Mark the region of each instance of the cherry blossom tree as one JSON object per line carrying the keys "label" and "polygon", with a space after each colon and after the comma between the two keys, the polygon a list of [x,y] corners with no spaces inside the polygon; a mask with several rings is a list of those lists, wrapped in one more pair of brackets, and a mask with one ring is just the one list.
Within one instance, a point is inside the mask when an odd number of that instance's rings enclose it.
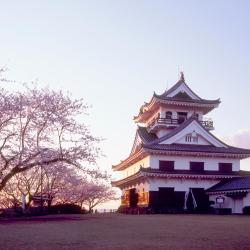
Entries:
{"label": "cherry blossom tree", "polygon": [[94,180],[85,175],[74,168],[70,168],[64,165],[56,164],[56,166],[49,165],[43,168],[41,173],[39,168],[34,168],[16,175],[9,181],[3,189],[1,194],[6,208],[22,204],[22,196],[28,197],[26,207],[29,208],[32,197],[42,195],[52,198],[48,202],[48,208],[53,204],[76,204],[83,208],[87,205],[89,212],[92,212],[94,207],[105,202],[118,199],[117,194],[114,189],[111,188],[108,182],[108,176],[103,174],[101,178],[96,179]]}
{"label": "cherry blossom tree", "polygon": [[94,207],[109,201],[119,199],[116,191],[110,186],[109,181],[109,177],[104,178],[100,178],[93,180],[94,179],[89,180],[89,179],[83,176],[77,175],[72,175],[72,173],[64,179],[64,183],[63,188],[58,191],[55,197],[54,203],[71,203],[76,204],[83,208],[87,206],[89,212],[92,212]]}
{"label": "cherry blossom tree", "polygon": [[100,174],[100,171],[84,167],[84,164],[94,164],[99,154],[100,149],[98,147],[99,139],[92,136],[88,128],[82,120],[89,107],[84,103],[82,99],[74,99],[69,96],[64,95],[61,91],[56,91],[45,88],[40,89],[34,86],[33,88],[26,87],[19,91],[11,92],[3,88],[0,89],[0,191],[4,188],[9,181],[16,175],[36,167],[43,167],[59,163],[80,169],[96,177]]}
{"label": "cherry blossom tree", "polygon": [[[74,99],[60,91],[54,91],[47,88],[38,89],[35,85],[31,88],[27,86],[18,91],[8,91],[4,88],[0,88],[0,199],[1,205],[7,207],[11,206],[15,204],[20,204],[22,195],[31,197],[42,193],[51,197],[54,204],[59,203],[73,203],[82,206],[87,205],[91,212],[96,205],[118,198],[108,183],[109,177],[98,169],[95,164],[100,152],[98,145],[100,139],[91,135],[89,129],[83,121],[84,116],[88,110],[88,106],[84,103],[82,99]],[[5,78],[1,78],[1,74],[5,71],[0,70],[0,81],[8,82]]]}
{"label": "cherry blossom tree", "polygon": [[85,186],[85,190],[86,196],[84,197],[83,195],[80,205],[85,204],[88,208],[89,213],[92,213],[94,208],[98,205],[105,203],[112,200],[117,200],[119,199],[117,195],[117,193],[113,188],[106,184],[102,185],[104,184],[93,183],[93,182]]}
{"label": "cherry blossom tree", "polygon": [[1,191],[1,195],[0,197],[5,197],[1,200],[5,200],[4,204],[8,204],[8,207],[12,207],[17,205],[21,205],[23,196],[27,197],[26,206],[29,207],[31,201],[31,197],[36,195],[40,192],[41,184],[41,179],[43,178],[38,168],[36,167],[24,172],[19,173],[14,176],[10,180]]}
{"label": "cherry blossom tree", "polygon": [[[75,168],[71,168],[60,164],[54,164],[45,166],[43,168],[37,167],[31,169],[17,174],[6,184],[1,193],[0,197],[4,197],[1,201],[5,200],[4,205],[8,204],[8,207],[12,207],[15,205],[21,205],[23,196],[27,197],[26,198],[26,207],[29,207],[33,198],[33,197],[42,195],[50,198],[48,201],[49,208],[54,199],[56,203],[61,197],[62,201],[67,198],[67,192],[65,192],[65,188],[70,188],[75,184],[74,180],[80,178],[76,172]],[[68,203],[72,203],[71,201]]]}

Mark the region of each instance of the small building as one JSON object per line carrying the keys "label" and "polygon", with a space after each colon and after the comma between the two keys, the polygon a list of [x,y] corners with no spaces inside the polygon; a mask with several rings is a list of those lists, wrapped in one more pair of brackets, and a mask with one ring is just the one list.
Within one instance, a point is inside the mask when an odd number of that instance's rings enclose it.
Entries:
{"label": "small building", "polygon": [[246,177],[244,177],[228,179],[220,182],[214,186],[208,189],[206,193],[209,194],[209,199],[213,201],[214,201],[214,207],[218,209],[218,208],[229,209],[229,212],[240,214],[242,213],[244,208],[247,210],[244,212],[249,214],[250,210],[250,176]]}
{"label": "small building", "polygon": [[[133,118],[138,126],[130,155],[124,160],[112,167],[114,171],[119,171],[122,177],[118,180],[114,181],[113,185],[120,188],[122,192],[120,211],[129,212],[135,211],[170,212],[181,212],[185,211],[202,213],[211,211],[211,207],[227,208],[234,213],[242,213],[243,206],[250,206],[249,191],[245,190],[243,195],[235,196],[218,189],[223,189],[227,183],[242,183],[242,176],[250,175],[247,171],[240,170],[240,160],[250,156],[250,149],[239,148],[228,145],[214,136],[211,132],[214,128],[213,121],[205,117],[208,113],[219,106],[220,100],[207,100],[200,97],[193,91],[189,87],[185,81],[183,73],[181,73],[180,80],[172,87],[160,95],[154,94],[150,101],[141,107],[138,115]],[[217,207],[216,201],[221,202]],[[249,185],[249,178],[245,179]]]}

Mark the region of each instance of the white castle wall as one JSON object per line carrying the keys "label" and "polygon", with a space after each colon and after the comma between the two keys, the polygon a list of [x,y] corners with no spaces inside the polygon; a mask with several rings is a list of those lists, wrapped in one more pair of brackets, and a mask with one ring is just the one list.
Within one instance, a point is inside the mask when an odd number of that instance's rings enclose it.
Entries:
{"label": "white castle wall", "polygon": [[177,113],[180,112],[187,112],[187,118],[191,117],[194,113],[200,114],[199,115],[199,120],[202,120],[203,116],[203,113],[199,111],[197,112],[196,112],[192,110],[191,111],[186,109],[177,109],[179,108],[175,109],[167,108],[161,106],[158,111],[157,113],[160,113],[160,117],[162,118],[166,118],[166,112],[170,111],[171,113],[172,111],[172,117],[173,119],[177,119],[178,117]]}
{"label": "white castle wall", "polygon": [[244,196],[243,203],[243,207],[248,206],[250,206],[250,194],[249,192],[246,196],[245,198]]}
{"label": "white castle wall", "polygon": [[139,171],[140,167],[146,168],[150,167],[151,168],[158,169],[159,167],[159,162],[160,160],[171,161],[175,161],[175,169],[180,170],[189,170],[189,165],[191,161],[198,162],[204,162],[204,170],[217,171],[219,167],[218,164],[223,162],[224,163],[232,163],[232,170],[235,171],[239,171],[240,169],[240,160],[236,159],[220,158],[188,157],[174,156],[166,156],[150,155],[152,156],[148,156],[127,168],[123,170],[119,171],[119,176],[121,176],[121,179],[128,177],[134,174]]}
{"label": "white castle wall", "polygon": [[148,156],[146,157],[132,165],[127,168],[118,172],[120,172],[121,179],[123,179],[134,174],[139,171],[140,167],[147,168],[150,166],[150,156]]}
{"label": "white castle wall", "polygon": [[[202,145],[211,145],[207,140],[202,137],[203,136],[198,135],[197,138],[198,136],[198,142],[195,144]],[[186,136],[183,136],[183,137],[175,142],[178,144],[194,144],[194,143],[193,141],[187,142],[186,140]]]}
{"label": "white castle wall", "polygon": [[240,161],[239,159],[217,158],[213,158],[195,157],[191,157],[171,156],[163,156],[153,155],[151,156],[150,157],[150,167],[153,168],[159,168],[159,160],[171,161],[175,161],[175,169],[182,169],[189,170],[189,163],[192,161],[200,162],[204,162],[204,170],[218,171],[218,163],[232,163],[232,170],[235,171],[239,171],[240,169]]}

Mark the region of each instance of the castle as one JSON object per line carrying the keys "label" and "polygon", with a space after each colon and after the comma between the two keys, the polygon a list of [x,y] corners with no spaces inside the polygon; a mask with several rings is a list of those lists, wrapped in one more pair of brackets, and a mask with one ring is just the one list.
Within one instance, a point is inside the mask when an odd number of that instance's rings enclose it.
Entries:
{"label": "castle", "polygon": [[206,213],[216,209],[227,211],[227,213],[242,213],[244,207],[250,206],[250,172],[240,170],[240,160],[250,156],[250,150],[231,146],[216,138],[211,132],[214,128],[213,120],[205,118],[208,113],[219,106],[220,100],[207,100],[200,97],[189,87],[185,81],[183,72],[181,75],[179,81],[172,87],[160,95],[154,94],[150,101],[141,107],[138,115],[133,118],[138,125],[134,142],[130,155],[117,165],[113,166],[113,170],[121,173],[122,178],[113,182],[114,186],[119,187],[122,191],[122,195],[120,211],[131,212],[135,211],[140,212],[188,212]]}

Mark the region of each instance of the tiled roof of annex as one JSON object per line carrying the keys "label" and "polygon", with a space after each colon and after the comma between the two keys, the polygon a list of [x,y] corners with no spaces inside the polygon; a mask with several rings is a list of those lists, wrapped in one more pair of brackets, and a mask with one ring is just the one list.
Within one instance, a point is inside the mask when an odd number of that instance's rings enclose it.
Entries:
{"label": "tiled roof of annex", "polygon": [[208,189],[207,188],[207,192],[211,193],[226,192],[230,192],[238,190],[250,190],[250,172],[246,171],[244,172],[248,172],[248,175],[243,177],[238,178],[234,178],[230,180],[226,180],[222,181],[219,183]]}

